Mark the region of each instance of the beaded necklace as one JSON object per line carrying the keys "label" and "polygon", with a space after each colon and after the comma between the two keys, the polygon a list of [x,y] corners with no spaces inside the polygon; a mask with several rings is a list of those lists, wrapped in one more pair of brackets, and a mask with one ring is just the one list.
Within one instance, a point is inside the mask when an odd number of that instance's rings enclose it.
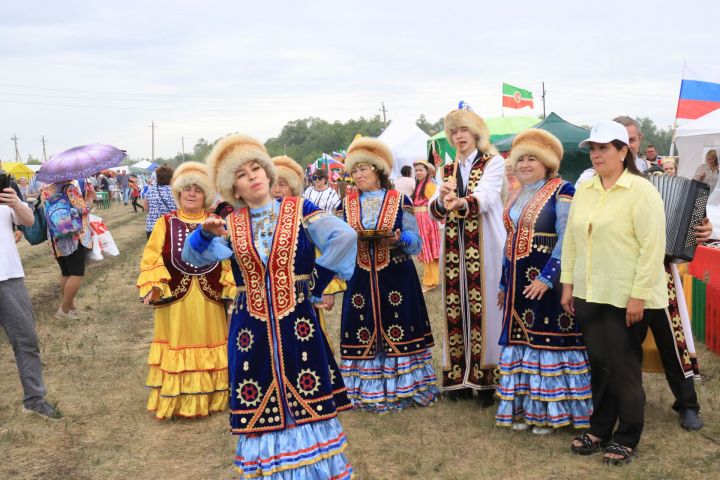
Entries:
{"label": "beaded necklace", "polygon": [[259,242],[266,258],[268,257],[271,247],[271,236],[278,217],[272,206],[267,210],[255,213],[251,213],[252,224],[253,228],[253,237],[255,246],[258,247]]}

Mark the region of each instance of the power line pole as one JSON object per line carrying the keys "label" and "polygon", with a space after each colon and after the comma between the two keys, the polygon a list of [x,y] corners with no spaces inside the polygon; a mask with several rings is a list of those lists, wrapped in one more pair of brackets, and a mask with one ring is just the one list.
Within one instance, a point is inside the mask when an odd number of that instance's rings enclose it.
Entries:
{"label": "power line pole", "polygon": [[546,118],[545,105],[546,92],[544,84],[544,80],[542,83],[542,95],[543,113],[543,119],[545,119]]}
{"label": "power line pole", "polygon": [[381,109],[378,110],[381,111],[383,115],[383,117],[384,127],[387,128],[387,120],[386,115],[387,111],[383,101],[382,103],[381,101]]}
{"label": "power line pole", "polygon": [[43,134],[41,137],[41,139],[43,146],[43,161],[44,163],[47,159],[46,150],[46,140]]}
{"label": "power line pole", "polygon": [[181,137],[182,149],[182,161],[185,162],[185,155],[184,140],[184,136]]}
{"label": "power line pole", "polygon": [[152,133],[151,140],[152,141],[151,146],[151,162],[155,161],[154,160],[154,133],[156,125],[155,123],[154,125],[154,121],[151,121],[151,125],[150,125]]}
{"label": "power line pole", "polygon": [[18,139],[15,133],[11,138],[12,141],[13,139],[15,150],[15,154],[16,162],[21,162],[20,156],[17,143]]}

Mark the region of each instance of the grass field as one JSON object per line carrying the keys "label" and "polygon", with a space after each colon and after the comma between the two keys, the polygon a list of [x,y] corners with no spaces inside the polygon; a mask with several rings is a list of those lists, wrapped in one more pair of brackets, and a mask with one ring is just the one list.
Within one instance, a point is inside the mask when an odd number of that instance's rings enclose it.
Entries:
{"label": "grass field", "polygon": [[[155,421],[145,410],[147,394],[144,384],[147,371],[145,361],[152,334],[152,310],[140,304],[134,285],[145,240],[144,215],[132,213],[131,207],[118,206],[99,212],[109,226],[122,254],[90,265],[77,303],[90,314],[83,320],[61,321],[51,317],[59,305],[59,270],[46,245],[31,247],[23,241],[20,248],[35,312],[49,400],[58,402],[66,418],[57,423],[21,414],[22,394],[11,347],[3,335],[0,341],[0,479],[234,479],[231,463],[235,438],[229,434],[227,415],[221,414],[198,420]],[[683,478],[693,479],[720,478],[720,359],[699,345],[699,355],[704,381],[696,384],[706,428],[693,434],[680,428],[676,414],[671,410],[672,396],[662,375],[646,375],[646,425],[637,460],[628,467],[605,467],[600,456],[578,457],[568,453],[573,432],[565,429],[543,437],[494,427],[494,410],[479,410],[472,402],[456,403],[442,401],[433,406],[381,416],[350,411],[340,415],[349,439],[348,455],[359,479],[631,478],[654,479]],[[437,339],[442,338],[442,300],[437,290],[426,297]],[[339,328],[339,305],[328,319],[335,345]],[[436,368],[440,350],[435,348]]]}

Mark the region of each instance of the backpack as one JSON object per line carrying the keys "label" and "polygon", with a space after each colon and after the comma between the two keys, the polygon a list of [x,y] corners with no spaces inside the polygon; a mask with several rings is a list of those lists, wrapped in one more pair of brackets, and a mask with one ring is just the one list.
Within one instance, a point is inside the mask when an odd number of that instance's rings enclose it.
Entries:
{"label": "backpack", "polygon": [[32,226],[21,226],[19,227],[27,241],[32,245],[37,245],[46,241],[47,239],[47,225],[44,210],[42,206],[36,205],[33,210],[35,220]]}
{"label": "backpack", "polygon": [[66,193],[66,189],[71,185],[65,185],[61,191],[53,194],[44,201],[45,214],[50,235],[54,238],[61,238],[70,237],[82,230],[82,216],[80,211],[73,207]]}

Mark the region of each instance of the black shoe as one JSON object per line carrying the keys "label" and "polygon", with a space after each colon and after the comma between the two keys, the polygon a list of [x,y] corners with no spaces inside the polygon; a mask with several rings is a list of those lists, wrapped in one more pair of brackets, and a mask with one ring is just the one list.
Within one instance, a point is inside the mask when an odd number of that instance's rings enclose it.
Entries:
{"label": "black shoe", "polygon": [[486,408],[490,407],[494,404],[494,400],[495,390],[480,390],[478,392],[477,403],[480,408]]}
{"label": "black shoe", "polygon": [[695,431],[702,429],[704,425],[698,414],[695,410],[685,409],[680,412],[681,421],[681,425],[684,429],[688,430]]}
{"label": "black shoe", "polygon": [[464,388],[462,389],[452,390],[443,392],[444,397],[451,401],[457,401],[461,400],[472,399],[473,395],[473,390],[469,388]]}
{"label": "black shoe", "polygon": [[62,419],[63,415],[56,405],[53,405],[41,399],[33,403],[25,404],[22,408],[22,412],[28,414],[35,414],[50,420],[56,421]]}

